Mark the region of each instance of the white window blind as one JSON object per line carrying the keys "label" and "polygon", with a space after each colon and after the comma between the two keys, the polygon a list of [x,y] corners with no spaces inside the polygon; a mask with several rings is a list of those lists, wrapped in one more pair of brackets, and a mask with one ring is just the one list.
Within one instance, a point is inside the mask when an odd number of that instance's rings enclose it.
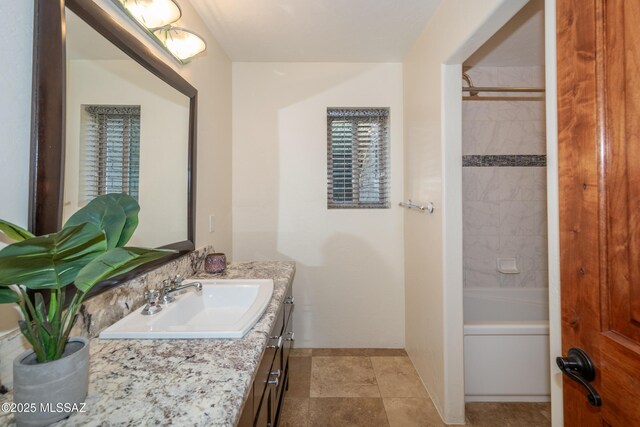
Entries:
{"label": "white window blind", "polygon": [[86,202],[98,196],[109,193],[126,193],[138,200],[139,189],[140,147],[140,106],[121,106],[85,105],[83,113],[83,162],[81,166],[81,174],[82,192]]}
{"label": "white window blind", "polygon": [[328,153],[327,160],[328,181],[327,188],[328,208],[389,208],[389,175],[388,171],[389,157],[388,130],[389,108],[327,108]]}

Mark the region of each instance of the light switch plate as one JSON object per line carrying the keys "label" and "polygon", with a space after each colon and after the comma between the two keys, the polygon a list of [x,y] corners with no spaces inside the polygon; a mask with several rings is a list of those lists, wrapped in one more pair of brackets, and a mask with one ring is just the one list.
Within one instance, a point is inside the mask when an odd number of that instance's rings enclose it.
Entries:
{"label": "light switch plate", "polygon": [[215,227],[214,228],[215,222],[215,218],[213,214],[209,215],[209,231],[210,233],[214,233]]}

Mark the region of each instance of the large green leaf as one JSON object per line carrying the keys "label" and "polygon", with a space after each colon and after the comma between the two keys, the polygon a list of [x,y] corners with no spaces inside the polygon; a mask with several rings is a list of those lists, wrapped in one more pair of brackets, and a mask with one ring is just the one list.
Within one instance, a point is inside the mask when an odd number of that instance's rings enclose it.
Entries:
{"label": "large green leaf", "polygon": [[36,237],[12,244],[0,250],[0,284],[4,285],[15,284],[20,284],[32,289],[53,289],[65,286],[73,282],[79,271],[92,260],[107,250],[106,242],[104,233],[93,224],[87,223],[66,228],[57,233]]}
{"label": "large green leaf", "polygon": [[64,225],[63,229],[85,223],[90,223],[95,225],[105,233],[108,250],[109,249],[115,248],[122,234],[127,218],[124,208],[120,205],[108,195],[104,195],[95,198],[85,206],[72,215]]}
{"label": "large green leaf", "polygon": [[20,299],[19,295],[11,289],[7,287],[0,287],[0,304],[5,303],[15,303],[19,301]]}
{"label": "large green leaf", "polygon": [[123,208],[126,216],[126,220],[119,240],[115,246],[119,247],[125,246],[134,233],[138,225],[138,214],[140,210],[140,206],[134,198],[124,193],[114,193],[106,195],[117,204]]}
{"label": "large green leaf", "polygon": [[165,256],[175,251],[168,250],[161,250],[130,247],[112,249],[96,258],[84,267],[78,274],[75,281],[75,286],[82,291],[86,292],[98,282],[123,274],[137,267]]}
{"label": "large green leaf", "polygon": [[34,235],[28,231],[12,223],[0,219],[0,231],[4,233],[8,237],[13,240],[17,242],[22,241],[26,239],[34,237]]}

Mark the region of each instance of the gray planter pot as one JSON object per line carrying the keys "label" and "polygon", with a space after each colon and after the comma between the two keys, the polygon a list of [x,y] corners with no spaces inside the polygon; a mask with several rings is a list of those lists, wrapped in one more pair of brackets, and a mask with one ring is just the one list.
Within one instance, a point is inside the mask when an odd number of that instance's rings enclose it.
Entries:
{"label": "gray planter pot", "polygon": [[31,350],[23,353],[14,360],[13,368],[14,380],[14,402],[28,408],[30,412],[16,412],[15,417],[18,426],[45,426],[65,418],[72,413],[73,405],[81,407],[87,395],[88,389],[89,354],[89,341],[82,337],[70,337],[60,360],[44,363],[37,363],[35,353]]}

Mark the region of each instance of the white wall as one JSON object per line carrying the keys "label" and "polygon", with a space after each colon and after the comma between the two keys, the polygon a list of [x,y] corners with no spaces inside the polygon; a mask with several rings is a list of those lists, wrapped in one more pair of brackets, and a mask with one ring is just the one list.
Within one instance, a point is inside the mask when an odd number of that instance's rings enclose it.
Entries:
{"label": "white wall", "polygon": [[[33,1],[1,1],[0,6],[0,15],[5,23],[6,33],[0,40],[0,50],[5,56],[3,71],[0,75],[0,126],[2,130],[0,141],[0,218],[25,226],[28,219],[29,165],[30,153],[29,140],[30,136],[32,43],[33,17]],[[0,248],[4,244],[0,240]]]}
{"label": "white wall", "polygon": [[[26,228],[28,219],[29,170],[30,148],[29,144],[30,132],[32,43],[33,19],[33,1],[0,1],[0,17],[4,17],[6,35],[0,38],[0,50],[5,56],[3,71],[0,76],[0,126],[2,133],[0,140],[0,217]],[[22,349],[23,341],[16,338],[16,351],[0,352],[0,384],[6,377],[11,376],[12,360]],[[0,304],[0,334],[17,327],[16,310],[12,305]],[[0,237],[0,248],[4,247],[3,237]]]}
{"label": "white wall", "polygon": [[82,191],[81,166],[83,161],[82,113],[84,105],[140,105],[140,153],[139,202],[141,209],[139,215],[140,224],[129,244],[133,246],[146,246],[157,247],[173,242],[187,240],[187,210],[189,98],[158,79],[133,60],[72,60],[67,63],[68,76],[66,116],[65,180],[63,222],[87,202]]}
{"label": "white wall", "polygon": [[462,240],[461,95],[461,64],[525,4],[526,0],[496,0],[479,2],[475,0],[448,0],[442,4],[406,57],[404,64],[405,162],[405,183],[404,196],[420,202],[433,201],[436,207],[435,215],[423,216],[410,211],[405,213],[404,233],[405,243],[406,348],[444,421],[453,424],[464,424],[462,277]]}
{"label": "white wall", "polygon": [[[296,325],[296,342],[299,347],[404,347],[404,308],[402,212],[397,204],[402,194],[403,166],[402,141],[403,135],[402,64],[314,63],[233,63],[233,236],[234,258],[247,260],[284,259],[297,261],[297,270],[294,291],[297,305],[294,313]],[[391,187],[391,209],[370,209],[328,210],[326,196],[327,181],[326,156],[327,133],[326,107],[390,107]]]}

